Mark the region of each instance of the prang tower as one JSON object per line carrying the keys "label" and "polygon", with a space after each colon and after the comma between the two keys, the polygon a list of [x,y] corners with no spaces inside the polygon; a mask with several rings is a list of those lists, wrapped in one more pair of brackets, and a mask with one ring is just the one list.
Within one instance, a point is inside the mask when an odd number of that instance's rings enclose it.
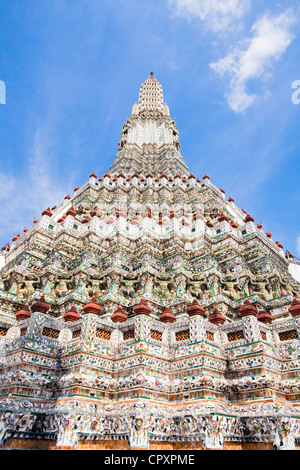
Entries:
{"label": "prang tower", "polygon": [[168,106],[164,103],[162,86],[154,76],[152,72],[151,75],[142,85],[140,90],[138,103],[134,104],[130,118],[126,121],[121,134],[121,140],[118,145],[119,152],[110,170],[112,174],[117,174],[121,172],[131,175],[135,173],[139,175],[147,175],[148,173],[159,175],[165,173],[169,176],[175,176],[178,172],[183,176],[189,176],[190,173],[180,153],[179,133],[175,121],[171,118]]}
{"label": "prang tower", "polygon": [[83,187],[78,187],[57,206],[45,209],[28,230],[18,234],[3,248],[0,258],[0,448],[90,449],[298,449],[300,436],[300,381],[299,377],[300,291],[296,278],[299,265],[288,251],[284,254],[282,245],[244,210],[239,209],[234,200],[214,185],[206,174],[200,179],[191,174],[181,155],[178,129],[163,98],[162,86],[152,74],[141,86],[139,98],[122,130],[117,155],[109,171],[100,178],[93,172]]}

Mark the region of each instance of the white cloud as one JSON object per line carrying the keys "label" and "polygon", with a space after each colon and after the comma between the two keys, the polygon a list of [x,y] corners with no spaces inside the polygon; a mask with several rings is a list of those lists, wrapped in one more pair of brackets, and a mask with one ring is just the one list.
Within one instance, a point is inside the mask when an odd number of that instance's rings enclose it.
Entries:
{"label": "white cloud", "polygon": [[67,194],[67,188],[70,188],[72,183],[69,178],[60,180],[54,167],[49,143],[43,132],[37,131],[35,138],[32,153],[27,162],[27,168],[25,174],[21,174],[9,175],[4,172],[0,172],[0,239],[3,241],[0,247],[7,243],[11,243],[11,238],[19,233],[22,235],[24,226],[27,224],[27,229],[33,225],[33,218],[39,219],[43,210],[50,206],[59,205]]}
{"label": "white cloud", "polygon": [[229,90],[226,96],[230,106],[235,112],[240,113],[244,112],[257,98],[257,94],[251,94],[247,91],[247,87],[250,80],[259,79],[265,79],[270,76],[273,64],[280,59],[294,38],[294,26],[296,22],[295,16],[292,10],[289,9],[277,17],[266,15],[257,21],[253,26],[251,30],[252,36],[241,42],[225,57],[214,63],[210,63],[210,67],[221,76],[228,76],[230,79],[230,85]]}
{"label": "white cloud", "polygon": [[251,4],[251,0],[169,0],[169,7],[175,15],[182,16],[188,19],[197,18],[203,22],[205,28],[217,34],[222,34],[230,31],[233,29],[240,29],[241,25],[241,21],[249,9]]}

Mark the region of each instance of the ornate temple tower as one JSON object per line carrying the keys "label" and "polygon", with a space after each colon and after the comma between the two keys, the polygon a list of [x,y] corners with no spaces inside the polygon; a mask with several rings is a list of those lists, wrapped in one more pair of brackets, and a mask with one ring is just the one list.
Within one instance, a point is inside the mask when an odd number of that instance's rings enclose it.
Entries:
{"label": "ornate temple tower", "polygon": [[121,172],[131,175],[135,173],[147,175],[149,173],[159,175],[165,172],[169,176],[174,176],[178,173],[188,176],[190,173],[180,153],[179,133],[175,121],[171,119],[168,106],[164,102],[162,86],[154,76],[152,72],[150,76],[142,85],[140,90],[138,103],[134,104],[130,118],[127,120],[122,130],[121,139],[119,143],[119,152],[111,168],[111,173]]}
{"label": "ornate temple tower", "polygon": [[2,250],[0,261],[0,448],[90,449],[299,449],[300,431],[300,378],[300,296],[299,284],[292,274],[297,266],[289,252],[285,255],[281,244],[246,212],[214,185],[206,174],[200,179],[191,174],[181,155],[178,129],[164,101],[162,87],[152,73],[140,88],[139,98],[123,128],[117,155],[109,171],[100,178],[93,172],[83,187],[78,187],[57,206],[45,209],[29,229],[17,235]]}

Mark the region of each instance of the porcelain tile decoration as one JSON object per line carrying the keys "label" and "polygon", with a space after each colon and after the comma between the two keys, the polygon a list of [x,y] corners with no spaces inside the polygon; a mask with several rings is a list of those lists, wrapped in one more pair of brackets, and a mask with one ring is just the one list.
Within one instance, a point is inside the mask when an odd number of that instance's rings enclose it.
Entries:
{"label": "porcelain tile decoration", "polygon": [[57,207],[46,209],[30,228],[2,249],[3,266],[0,272],[0,442],[1,448],[90,449],[297,449],[300,441],[300,285],[291,274],[298,266],[289,253],[285,255],[281,243],[271,239],[245,210],[241,210],[223,189],[218,189],[206,173],[201,179],[191,174],[180,153],[179,132],[164,100],[162,87],[152,72],[140,89],[139,98],[122,130],[117,154],[108,172],[100,178],[92,172],[87,182],[65,198]]}

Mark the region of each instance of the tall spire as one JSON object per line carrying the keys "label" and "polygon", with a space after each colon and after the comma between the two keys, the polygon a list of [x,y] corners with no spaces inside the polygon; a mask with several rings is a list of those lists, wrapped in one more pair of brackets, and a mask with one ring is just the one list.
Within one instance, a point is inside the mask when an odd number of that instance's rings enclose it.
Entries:
{"label": "tall spire", "polygon": [[141,86],[139,96],[138,107],[139,113],[140,113],[146,110],[151,111],[156,111],[162,113],[164,108],[163,90],[162,86],[154,76],[154,72],[151,72],[150,76]]}
{"label": "tall spire", "polygon": [[170,175],[175,175],[178,173],[184,175],[190,175],[188,168],[182,158],[180,151],[179,134],[177,126],[175,122],[170,116],[169,107],[164,102],[163,87],[151,71],[150,77],[145,80],[140,87],[138,103],[134,104],[131,115],[123,127],[119,144],[119,152],[110,170],[111,173],[116,173],[121,171],[128,174],[138,173],[145,174],[149,172],[158,174],[164,172]]}

